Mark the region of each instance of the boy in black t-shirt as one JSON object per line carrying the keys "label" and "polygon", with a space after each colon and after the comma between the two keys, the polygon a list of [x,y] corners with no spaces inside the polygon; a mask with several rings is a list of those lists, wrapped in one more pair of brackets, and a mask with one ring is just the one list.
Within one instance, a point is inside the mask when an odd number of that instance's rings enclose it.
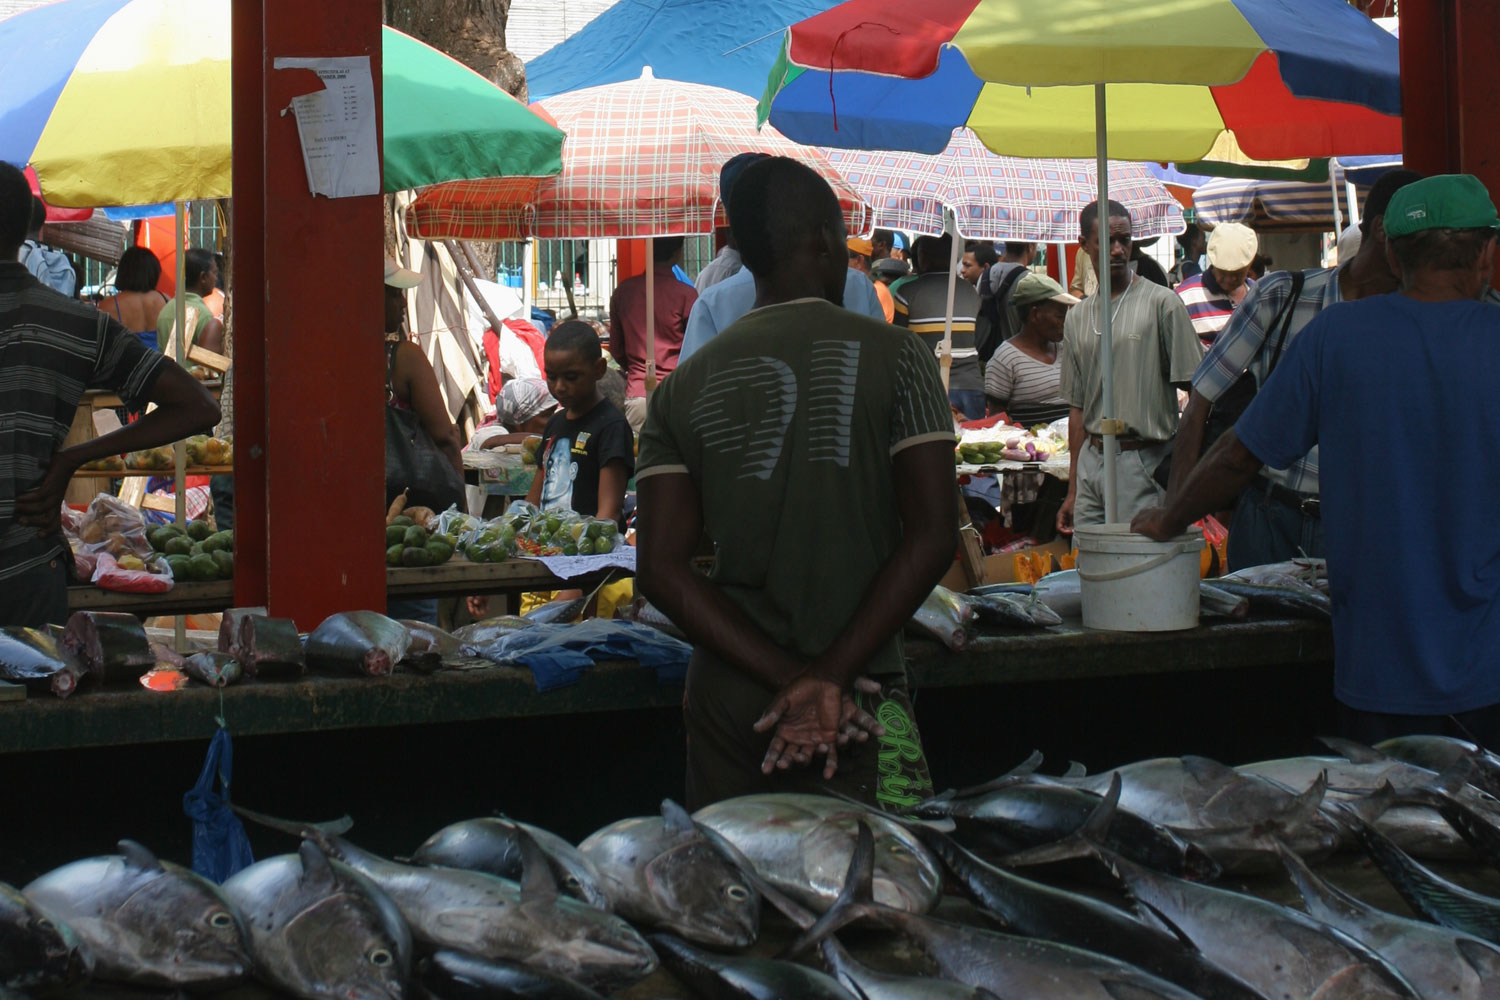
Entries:
{"label": "boy in black t-shirt", "polygon": [[544,356],[548,389],[560,405],[544,430],[537,475],[527,499],[541,508],[568,508],[579,514],[621,521],[626,487],[634,468],[634,439],[624,414],[601,394],[597,385],[607,369],[597,332],[586,322],[571,320],[558,325],[547,338]]}

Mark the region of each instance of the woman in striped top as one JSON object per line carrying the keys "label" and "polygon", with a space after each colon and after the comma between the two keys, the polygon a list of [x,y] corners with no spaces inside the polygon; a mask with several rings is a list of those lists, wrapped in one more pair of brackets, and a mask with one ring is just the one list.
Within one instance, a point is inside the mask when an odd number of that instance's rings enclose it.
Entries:
{"label": "woman in striped top", "polygon": [[1009,303],[1017,308],[1021,321],[1020,333],[997,348],[986,367],[985,391],[990,415],[1005,412],[1012,422],[1027,426],[1052,421],[1068,415],[1069,405],[1060,395],[1060,368],[1058,362],[1067,310],[1079,301],[1050,277],[1033,273],[1019,278],[1009,296]]}

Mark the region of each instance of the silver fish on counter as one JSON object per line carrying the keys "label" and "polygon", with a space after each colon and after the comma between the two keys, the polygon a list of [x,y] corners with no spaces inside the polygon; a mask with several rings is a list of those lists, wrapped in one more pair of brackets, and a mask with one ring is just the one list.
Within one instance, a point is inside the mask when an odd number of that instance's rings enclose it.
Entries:
{"label": "silver fish on counter", "polygon": [[408,620],[399,620],[399,624],[407,628],[410,634],[410,645],[401,663],[423,673],[431,673],[441,668],[445,659],[455,658],[462,655],[462,642],[454,635],[432,624]]}
{"label": "silver fish on counter", "polygon": [[570,980],[514,962],[481,959],[461,952],[440,950],[421,961],[418,981],[431,997],[447,1000],[605,1000],[600,994]]}
{"label": "silver fish on counter", "polygon": [[555,600],[537,607],[525,613],[522,617],[534,624],[564,624],[577,621],[582,615],[591,595],[586,595],[576,598]]}
{"label": "silver fish on counter", "polygon": [[1210,581],[1213,587],[1234,597],[1242,597],[1248,600],[1252,611],[1269,615],[1325,621],[1331,620],[1331,601],[1327,595],[1315,589],[1288,579],[1275,586],[1262,583],[1254,583],[1232,576],[1225,576]]}
{"label": "silver fish on counter", "polygon": [[1247,617],[1250,609],[1249,599],[1243,596],[1235,595],[1214,586],[1209,581],[1200,581],[1200,610],[1202,614],[1241,619]]}
{"label": "silver fish on counter", "polygon": [[977,619],[983,623],[1013,628],[1040,628],[1062,624],[1062,617],[1033,592],[1031,596],[997,593],[956,595],[959,599],[967,601],[974,609]]}
{"label": "silver fish on counter", "polygon": [[378,613],[368,611],[339,612],[324,620],[308,638],[306,645],[306,660],[311,667],[372,676],[388,676],[406,653],[411,643],[410,632],[398,622]]}
{"label": "silver fish on counter", "polygon": [[224,883],[224,892],[246,917],[257,977],[272,987],[298,997],[320,1000],[405,1000],[412,959],[411,933],[392,901],[367,878],[338,861],[329,859],[317,845],[304,841],[297,854],[270,857],[241,870]]}
{"label": "silver fish on counter", "polygon": [[959,595],[944,587],[938,585],[913,615],[908,625],[909,630],[935,638],[951,650],[957,652],[966,648],[971,637],[971,630],[977,623],[977,613],[972,604],[960,599]]}
{"label": "silver fish on counter", "polygon": [[718,949],[743,949],[755,943],[759,932],[761,898],[759,893],[742,878],[734,863],[704,837],[681,806],[665,799],[660,817],[639,817],[617,821],[592,834],[579,845],[579,851],[598,870],[615,912],[636,925],[671,931],[689,941]]}
{"label": "silver fish on counter", "polygon": [[942,879],[938,863],[907,828],[880,813],[839,799],[809,794],[775,793],[737,797],[709,805],[693,815],[696,821],[716,831],[750,860],[757,872],[773,886],[814,911],[823,912],[836,899],[855,848],[858,823],[864,819],[876,833],[877,851],[873,878],[876,901],[921,914],[933,908],[941,895]]}
{"label": "silver fish on counter", "polygon": [[91,962],[79,938],[67,924],[46,914],[14,887],[0,882],[0,987],[50,989],[69,986],[89,976]]}
{"label": "silver fish on counter", "polygon": [[1383,958],[1364,945],[1297,910],[1231,890],[1192,883],[1146,869],[1117,856],[1103,854],[1107,864],[1120,877],[1144,919],[1155,919],[1186,937],[1204,957],[1268,996],[1296,1000],[1417,1000],[1419,993]]}
{"label": "silver fish on counter", "polygon": [[225,687],[235,683],[241,678],[243,669],[240,661],[230,654],[218,652],[200,652],[184,658],[182,669],[188,676],[214,687]]}
{"label": "silver fish on counter", "polygon": [[763,957],[724,955],[699,948],[673,935],[653,934],[649,939],[666,967],[679,979],[688,984],[699,996],[717,1000],[858,1000],[835,980],[826,974],[796,963]]}
{"label": "silver fish on counter", "polygon": [[657,959],[642,937],[624,920],[561,894],[544,854],[523,830],[518,835],[526,867],[520,884],[481,872],[400,864],[365,851],[338,837],[318,837],[328,851],[367,877],[388,894],[406,921],[415,940],[426,948],[459,950],[487,959],[518,961],[605,992],[626,987],[652,973]]}
{"label": "silver fish on counter", "polygon": [[889,928],[912,940],[933,961],[942,977],[1007,998],[1014,997],[1032,1000],[1201,1000],[1186,990],[1124,962],[1077,948],[964,925],[887,907],[873,900],[871,889],[873,838],[867,824],[861,823],[845,886],[833,907],[792,946],[793,954],[854,921],[867,920]]}
{"label": "silver fish on counter", "polygon": [[156,657],[140,621],[133,615],[121,613],[78,611],[69,618],[62,639],[62,645],[76,654],[87,671],[105,683],[135,679],[155,665]]}
{"label": "silver fish on counter", "polygon": [[278,679],[300,677],[306,670],[306,652],[295,621],[251,614],[240,618],[229,652],[239,659],[246,673],[258,679]]}
{"label": "silver fish on counter", "polygon": [[1306,911],[1313,918],[1346,933],[1386,959],[1425,998],[1451,998],[1455,1000],[1489,1000],[1500,995],[1500,948],[1480,938],[1422,921],[1393,915],[1365,903],[1318,877],[1291,851],[1282,849],[1282,859],[1303,900]]}
{"label": "silver fish on counter", "polygon": [[123,839],[119,844],[120,854],[77,860],[38,877],[23,889],[24,897],[50,918],[64,922],[74,931],[93,960],[93,975],[99,979],[155,987],[214,988],[236,984],[248,974],[250,966],[244,927],[236,908],[217,885],[176,864],[162,861],[138,843]]}
{"label": "silver fish on counter", "polygon": [[411,859],[415,864],[474,870],[518,882],[524,874],[524,856],[519,831],[524,831],[544,853],[562,892],[608,913],[612,908],[598,869],[571,844],[551,832],[536,826],[501,817],[480,817],[451,824],[430,836],[413,854]]}
{"label": "silver fish on counter", "polygon": [[1467,779],[1469,783],[1493,796],[1500,797],[1500,757],[1488,749],[1482,749],[1467,741],[1439,735],[1410,735],[1386,740],[1374,745],[1374,749],[1396,759],[1439,773],[1447,772],[1461,761],[1468,761],[1471,766]]}
{"label": "silver fish on counter", "polygon": [[0,628],[0,680],[47,688],[60,697],[67,697],[75,690],[86,669],[76,654],[58,641],[49,630],[18,627]]}
{"label": "silver fish on counter", "polygon": [[[1353,802],[1373,795],[1389,783],[1397,803],[1372,814],[1375,827],[1408,853],[1421,858],[1467,859],[1473,855],[1461,834],[1434,808],[1410,802],[1413,796],[1433,787],[1441,777],[1435,772],[1396,759],[1370,747],[1343,739],[1323,737],[1321,741],[1340,756],[1305,756],[1257,762],[1236,767],[1237,772],[1270,780],[1299,792],[1326,774],[1329,802]],[[1457,804],[1493,823],[1500,823],[1500,801],[1480,790],[1462,782],[1450,793]]]}

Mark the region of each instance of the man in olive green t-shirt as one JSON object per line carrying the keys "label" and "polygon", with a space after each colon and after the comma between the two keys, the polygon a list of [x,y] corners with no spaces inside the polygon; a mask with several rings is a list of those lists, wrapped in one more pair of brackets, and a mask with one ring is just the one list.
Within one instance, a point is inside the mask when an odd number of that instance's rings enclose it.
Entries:
{"label": "man in olive green t-shirt", "polygon": [[1138,511],[1161,504],[1166,492],[1152,476],[1169,453],[1178,422],[1177,387],[1187,388],[1204,352],[1182,300],[1171,290],[1139,276],[1131,269],[1132,225],[1129,211],[1117,202],[1108,201],[1110,246],[1100,249],[1097,228],[1097,201],[1085,207],[1081,216],[1083,252],[1110,268],[1111,299],[1101,304],[1096,291],[1071,310],[1065,322],[1059,393],[1070,405],[1069,444],[1071,463],[1068,494],[1058,515],[1058,530],[1069,535],[1075,525],[1103,524],[1105,520],[1102,440],[1102,307],[1110,310],[1115,417],[1125,422],[1125,432],[1117,437],[1120,453],[1116,468],[1117,520],[1127,524]]}
{"label": "man in olive green t-shirt", "polygon": [[[735,186],[729,215],[745,265],[756,279],[756,307],[677,369],[651,399],[637,463],[639,586],[696,643],[683,707],[688,734],[688,806],[695,809],[719,799],[761,791],[837,789],[884,807],[907,807],[929,792],[930,784],[905,689],[900,630],[953,560],[957,529],[952,476],[953,424],[933,354],[914,335],[840,308],[846,268],[845,234],[836,198],[825,182],[797,162],[777,157],[748,166]],[[705,531],[717,546],[713,570],[707,579],[693,571],[692,558]],[[820,775],[803,767],[817,755],[826,758]],[[864,746],[856,745],[867,731],[878,738]]]}

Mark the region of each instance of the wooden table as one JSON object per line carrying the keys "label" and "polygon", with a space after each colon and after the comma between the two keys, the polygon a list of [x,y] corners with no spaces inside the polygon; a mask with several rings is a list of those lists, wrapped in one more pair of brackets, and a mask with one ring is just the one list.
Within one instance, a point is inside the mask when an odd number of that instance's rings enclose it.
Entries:
{"label": "wooden table", "polygon": [[[400,672],[385,678],[309,676],[297,681],[246,681],[223,691],[223,709],[237,735],[288,733],[670,707],[681,703],[682,688],[658,683],[653,671],[628,662],[596,664],[573,686],[538,693],[528,669],[496,666],[439,672],[429,676]],[[954,653],[927,639],[907,643],[914,685],[935,688],[1231,669],[1276,664],[1332,665],[1332,630],[1323,623],[1268,620],[1206,626],[1185,632],[1123,634],[1065,626],[1038,634],[985,636],[963,653]],[[66,700],[36,693],[23,702],[0,703],[0,753],[205,739],[213,734],[221,692],[198,684],[176,692],[154,692],[128,684],[108,689],[85,687]]]}
{"label": "wooden table", "polygon": [[[387,594],[392,598],[444,597],[550,591],[571,587],[591,589],[608,573],[627,575],[623,570],[606,570],[565,581],[552,574],[541,563],[526,559],[513,559],[500,563],[472,563],[457,557],[438,567],[387,568]],[[220,612],[234,605],[232,581],[210,582],[177,582],[171,591],[158,595],[141,595],[112,592],[87,585],[69,587],[69,610],[123,611],[146,616]]]}

